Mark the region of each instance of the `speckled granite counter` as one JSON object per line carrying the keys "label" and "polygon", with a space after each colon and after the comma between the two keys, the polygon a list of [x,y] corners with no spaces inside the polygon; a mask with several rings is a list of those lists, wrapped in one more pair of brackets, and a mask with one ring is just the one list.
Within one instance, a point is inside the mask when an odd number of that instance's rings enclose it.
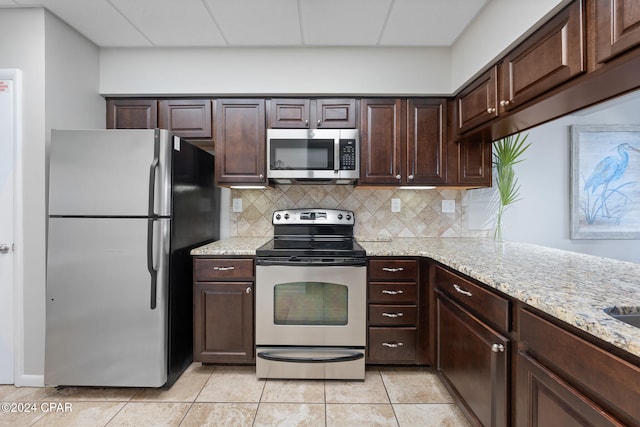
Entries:
{"label": "speckled granite counter", "polygon": [[[619,261],[527,244],[507,242],[499,243],[483,239],[443,238],[395,238],[390,241],[370,241],[359,239],[360,244],[365,248],[368,256],[421,256],[433,259],[591,334],[603,340],[640,357],[640,328],[633,327],[614,319],[603,312],[602,308],[614,306],[640,306],[640,264]],[[191,255],[255,255],[255,250],[269,238],[230,238],[194,249]]]}
{"label": "speckled granite counter", "polygon": [[234,237],[230,238],[224,239],[193,249],[190,253],[192,256],[222,256],[226,255],[231,256],[255,256],[255,250],[271,239],[267,237]]}
{"label": "speckled granite counter", "polygon": [[633,327],[614,319],[603,312],[602,308],[614,306],[640,306],[640,264],[619,261],[528,244],[507,242],[503,243],[477,239],[396,238],[386,242],[359,241],[369,256],[421,256],[433,259],[494,288],[633,354],[640,357],[640,328]]}

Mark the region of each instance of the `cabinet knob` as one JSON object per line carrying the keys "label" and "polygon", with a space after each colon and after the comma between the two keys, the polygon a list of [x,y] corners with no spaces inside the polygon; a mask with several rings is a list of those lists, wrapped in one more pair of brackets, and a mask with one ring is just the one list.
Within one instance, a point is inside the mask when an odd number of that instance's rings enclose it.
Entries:
{"label": "cabinet knob", "polygon": [[491,107],[487,109],[487,113],[492,114],[496,112],[496,108]]}
{"label": "cabinet knob", "polygon": [[401,180],[401,175],[399,174],[394,177],[398,180]]}
{"label": "cabinet knob", "polygon": [[504,107],[510,105],[510,101],[508,100],[501,100],[500,103],[500,105]]}
{"label": "cabinet knob", "polygon": [[505,349],[504,345],[500,344],[494,343],[491,348],[492,351],[496,353],[505,351]]}
{"label": "cabinet knob", "polygon": [[407,178],[410,180],[413,180],[414,179],[414,175],[412,173],[410,176],[409,174]]}
{"label": "cabinet knob", "polygon": [[309,120],[305,120],[305,126],[308,127],[309,127]]}
{"label": "cabinet knob", "polygon": [[252,291],[252,287],[250,286],[246,288],[245,291],[246,294],[250,294]]}
{"label": "cabinet knob", "polygon": [[317,126],[321,126],[321,120],[317,120]]}
{"label": "cabinet knob", "polygon": [[263,179],[264,177],[263,173],[262,175],[261,173],[259,176],[260,179]]}

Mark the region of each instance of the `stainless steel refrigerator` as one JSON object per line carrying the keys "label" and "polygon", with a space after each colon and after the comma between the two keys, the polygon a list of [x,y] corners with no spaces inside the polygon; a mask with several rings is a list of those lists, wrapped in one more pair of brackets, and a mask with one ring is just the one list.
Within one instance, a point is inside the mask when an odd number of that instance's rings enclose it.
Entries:
{"label": "stainless steel refrigerator", "polygon": [[46,307],[45,384],[56,385],[158,387],[170,386],[192,361],[192,263],[189,253],[192,248],[219,239],[219,190],[214,184],[214,156],[174,136],[168,130],[151,130],[53,130],[50,149],[49,178]]}

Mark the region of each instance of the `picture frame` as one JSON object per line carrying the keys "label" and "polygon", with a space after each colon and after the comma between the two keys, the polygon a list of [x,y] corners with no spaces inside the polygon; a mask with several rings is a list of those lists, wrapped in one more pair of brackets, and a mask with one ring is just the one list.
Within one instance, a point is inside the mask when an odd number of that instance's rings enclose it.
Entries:
{"label": "picture frame", "polygon": [[640,126],[630,125],[576,125],[571,127],[571,239],[640,239]]}

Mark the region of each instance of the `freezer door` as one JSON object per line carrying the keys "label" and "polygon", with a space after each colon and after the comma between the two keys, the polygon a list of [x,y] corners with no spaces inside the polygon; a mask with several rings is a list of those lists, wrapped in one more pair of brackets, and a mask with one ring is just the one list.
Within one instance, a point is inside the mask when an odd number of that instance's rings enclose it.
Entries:
{"label": "freezer door", "polygon": [[[153,220],[151,229],[153,240],[151,256],[147,256],[148,219],[58,218],[50,218],[49,224],[46,306],[45,385],[119,386],[160,387],[167,381],[167,347],[168,237],[170,233],[170,219]],[[157,286],[155,292],[155,308],[152,309],[152,275],[149,267],[157,272]]]}
{"label": "freezer door", "polygon": [[[53,130],[50,153],[49,192],[49,214],[56,216],[149,216],[151,212],[160,216],[170,215],[171,197],[170,185],[171,173],[171,152],[173,144],[173,136],[168,130]],[[149,209],[152,202],[154,209]]]}

